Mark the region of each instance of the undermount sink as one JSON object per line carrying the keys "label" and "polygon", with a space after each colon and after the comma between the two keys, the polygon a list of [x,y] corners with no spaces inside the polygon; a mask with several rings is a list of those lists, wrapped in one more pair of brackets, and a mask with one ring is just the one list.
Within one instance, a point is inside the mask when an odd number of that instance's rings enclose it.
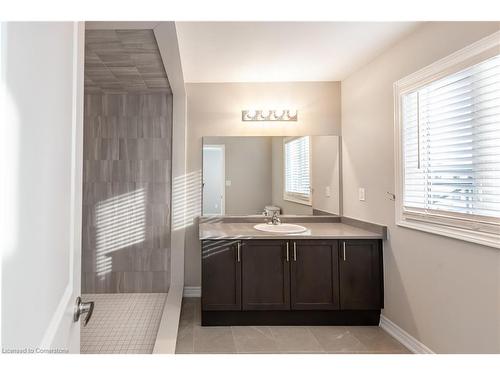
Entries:
{"label": "undermount sink", "polygon": [[284,223],[276,225],[272,224],[267,224],[261,223],[263,224],[258,224],[253,227],[256,229],[262,231],[276,233],[299,233],[303,232],[307,230],[307,228],[300,225],[294,224]]}

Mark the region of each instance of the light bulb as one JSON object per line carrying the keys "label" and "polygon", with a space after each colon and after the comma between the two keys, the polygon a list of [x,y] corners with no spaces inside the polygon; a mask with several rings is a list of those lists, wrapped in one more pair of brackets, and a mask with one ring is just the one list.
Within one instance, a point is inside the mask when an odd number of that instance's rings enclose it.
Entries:
{"label": "light bulb", "polygon": [[277,119],[281,119],[283,117],[284,113],[284,111],[282,110],[275,110],[274,113],[274,118]]}
{"label": "light bulb", "polygon": [[247,113],[247,118],[252,120],[253,119],[254,119],[256,115],[256,111],[254,110],[248,110]]}

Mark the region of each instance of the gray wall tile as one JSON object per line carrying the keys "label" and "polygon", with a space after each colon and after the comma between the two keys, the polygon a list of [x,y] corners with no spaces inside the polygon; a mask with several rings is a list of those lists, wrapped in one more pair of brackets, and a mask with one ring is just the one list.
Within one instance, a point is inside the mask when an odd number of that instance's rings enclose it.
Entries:
{"label": "gray wall tile", "polygon": [[[170,276],[170,230],[171,170],[172,99],[170,94],[85,94],[83,191],[82,234],[82,293],[168,292]],[[96,217],[98,211],[102,220],[97,222]]]}

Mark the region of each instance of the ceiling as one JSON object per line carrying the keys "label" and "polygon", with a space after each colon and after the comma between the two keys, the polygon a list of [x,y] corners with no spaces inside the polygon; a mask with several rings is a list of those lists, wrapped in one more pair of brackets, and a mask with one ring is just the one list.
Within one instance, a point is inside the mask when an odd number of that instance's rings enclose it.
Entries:
{"label": "ceiling", "polygon": [[379,54],[394,43],[415,29],[421,23],[415,22],[176,22],[184,78],[186,82],[263,82],[286,81],[337,81],[343,79]]}
{"label": "ceiling", "polygon": [[91,93],[166,92],[170,92],[170,87],[153,31],[149,30],[91,30],[87,29],[85,33],[85,93]]}

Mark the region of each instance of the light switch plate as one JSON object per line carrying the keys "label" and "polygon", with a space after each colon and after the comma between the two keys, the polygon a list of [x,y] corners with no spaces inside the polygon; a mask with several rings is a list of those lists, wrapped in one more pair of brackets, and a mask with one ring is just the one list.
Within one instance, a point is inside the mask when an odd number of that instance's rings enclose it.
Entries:
{"label": "light switch plate", "polygon": [[231,187],[231,180],[226,180],[225,182],[225,186],[229,187],[230,185]]}
{"label": "light switch plate", "polygon": [[358,197],[360,201],[365,201],[365,189],[363,188],[359,188],[358,191]]}

